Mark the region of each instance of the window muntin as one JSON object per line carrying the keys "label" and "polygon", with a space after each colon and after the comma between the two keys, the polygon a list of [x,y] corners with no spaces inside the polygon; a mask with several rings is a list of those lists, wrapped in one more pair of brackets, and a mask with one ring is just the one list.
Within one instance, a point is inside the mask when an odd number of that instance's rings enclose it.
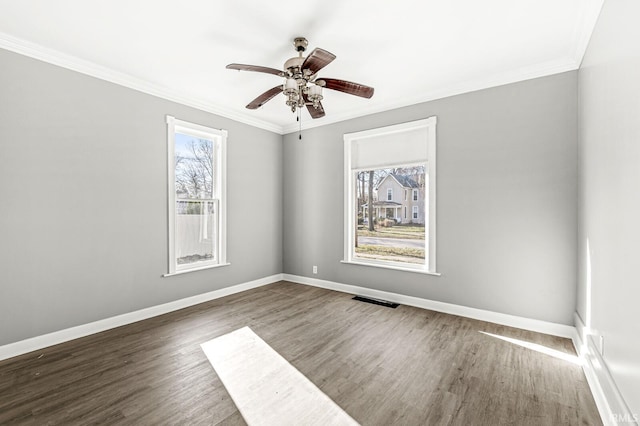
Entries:
{"label": "window muntin", "polygon": [[418,201],[418,191],[417,189],[413,189],[413,192],[412,197],[413,201]]}
{"label": "window muntin", "polygon": [[412,218],[415,220],[419,219],[418,218],[419,210],[418,206],[413,206],[412,211]]}
{"label": "window muntin", "polygon": [[387,201],[392,201],[393,199],[393,190],[392,188],[388,188],[387,191]]}
{"label": "window muntin", "polygon": [[[386,267],[394,269],[423,271],[436,274],[435,250],[436,246],[435,219],[436,155],[436,116],[427,119],[344,135],[345,149],[345,179],[344,262]],[[405,194],[411,189],[411,199],[397,202],[372,196],[373,205],[378,207],[378,214],[383,211],[382,217],[389,225],[391,220],[402,223],[405,218],[400,216],[400,212],[411,212],[409,221],[424,223],[424,260],[422,264],[411,263],[397,259],[365,259],[355,248],[359,228],[368,227],[369,221],[368,207],[363,209],[361,203],[357,201],[358,191],[362,194],[363,177],[387,169],[404,169],[410,167],[424,167],[425,172],[421,188],[406,187]],[[413,208],[416,204],[419,208],[417,218],[413,220]],[[376,223],[381,219],[373,212],[371,216]],[[417,200],[413,200],[413,189],[417,190]]]}
{"label": "window muntin", "polygon": [[200,269],[226,264],[226,189],[225,180],[226,131],[213,129],[180,120],[167,116],[168,131],[169,183],[169,274]]}

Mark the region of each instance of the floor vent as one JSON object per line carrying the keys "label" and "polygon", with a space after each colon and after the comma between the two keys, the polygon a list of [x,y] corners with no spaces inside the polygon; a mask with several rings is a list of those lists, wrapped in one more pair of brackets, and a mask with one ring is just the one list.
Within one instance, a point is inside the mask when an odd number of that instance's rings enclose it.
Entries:
{"label": "floor vent", "polygon": [[359,296],[352,297],[354,301],[355,300],[373,304],[387,307],[392,308],[396,308],[400,305],[399,304],[387,301]]}

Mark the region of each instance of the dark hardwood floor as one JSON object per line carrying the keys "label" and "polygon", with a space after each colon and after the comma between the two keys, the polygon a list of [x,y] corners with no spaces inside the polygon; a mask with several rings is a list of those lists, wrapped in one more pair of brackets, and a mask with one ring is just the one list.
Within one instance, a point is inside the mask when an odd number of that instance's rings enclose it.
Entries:
{"label": "dark hardwood floor", "polygon": [[280,282],[13,358],[0,362],[0,424],[59,425],[114,424],[155,425],[159,424],[232,425],[246,424],[201,350],[199,344],[247,325],[362,425],[602,425],[581,366],[480,332],[484,332],[531,342],[568,354],[576,355],[570,340],[406,306],[393,309],[351,300],[352,295],[285,282]]}

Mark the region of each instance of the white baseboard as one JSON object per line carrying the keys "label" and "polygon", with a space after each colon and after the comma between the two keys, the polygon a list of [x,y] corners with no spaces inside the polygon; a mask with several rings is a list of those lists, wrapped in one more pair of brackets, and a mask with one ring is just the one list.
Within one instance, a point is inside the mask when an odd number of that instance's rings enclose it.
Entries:
{"label": "white baseboard", "polygon": [[0,361],[6,359],[82,337],[139,321],[181,309],[212,300],[280,281],[284,278],[282,274],[276,274],[271,276],[197,295],[155,306],[77,326],[5,345],[0,347]]}
{"label": "white baseboard", "polygon": [[6,359],[82,337],[139,321],[212,300],[273,283],[282,280],[333,290],[391,301],[398,303],[505,325],[568,338],[575,338],[576,334],[574,327],[504,314],[398,294],[361,287],[289,274],[276,274],[271,276],[221,289],[124,314],[15,342],[0,347],[0,361]]}
{"label": "white baseboard", "polygon": [[575,328],[571,326],[500,313],[426,299],[356,286],[289,274],[283,274],[283,279],[292,282],[358,295],[380,299],[402,304],[421,308],[480,320],[566,338],[573,338],[575,334]]}
{"label": "white baseboard", "polygon": [[637,414],[633,414],[626,404],[610,373],[605,360],[602,356],[590,333],[578,314],[574,312],[574,322],[576,326],[576,332],[574,338],[574,343],[577,353],[583,361],[583,369],[603,422],[606,426],[624,424],[638,424],[639,419]]}

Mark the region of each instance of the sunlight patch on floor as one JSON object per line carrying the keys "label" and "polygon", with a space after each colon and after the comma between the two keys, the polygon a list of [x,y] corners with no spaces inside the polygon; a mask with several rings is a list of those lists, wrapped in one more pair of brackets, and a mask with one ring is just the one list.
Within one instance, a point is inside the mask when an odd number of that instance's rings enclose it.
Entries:
{"label": "sunlight patch on floor", "polygon": [[538,344],[522,340],[481,331],[478,331],[482,334],[502,340],[528,349],[551,356],[564,361],[570,362],[577,365],[582,365],[582,360],[578,356],[570,354]]}
{"label": "sunlight patch on floor", "polygon": [[201,347],[247,423],[252,425],[359,425],[352,418],[308,379],[266,343],[247,326],[204,343]]}

